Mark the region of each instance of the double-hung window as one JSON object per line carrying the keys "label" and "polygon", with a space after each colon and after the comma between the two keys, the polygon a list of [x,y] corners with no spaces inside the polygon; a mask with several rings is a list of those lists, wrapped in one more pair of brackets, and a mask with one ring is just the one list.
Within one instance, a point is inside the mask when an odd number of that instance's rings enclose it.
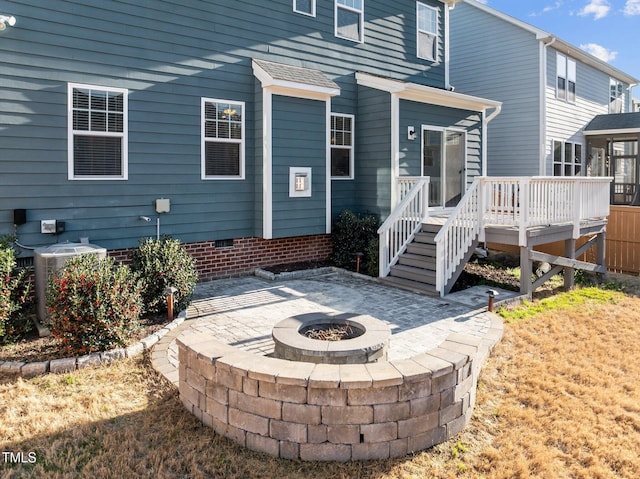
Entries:
{"label": "double-hung window", "polygon": [[573,103],[576,101],[576,62],[557,52],[557,69],[556,98],[562,100],[566,100]]}
{"label": "double-hung window", "polygon": [[364,42],[364,0],[335,0],[335,36],[341,38],[358,42]]}
{"label": "double-hung window", "polygon": [[580,176],[582,165],[582,144],[555,140],[553,142],[553,158],[554,176]]}
{"label": "double-hung window", "polygon": [[425,59],[436,63],[438,56],[438,10],[417,1],[417,54],[418,58]]}
{"label": "double-hung window", "polygon": [[128,106],[126,89],[69,83],[68,88],[68,176],[69,180],[126,180],[128,175],[127,166],[128,149],[127,144]]}
{"label": "double-hung window", "polygon": [[331,176],[335,179],[353,179],[353,163],[354,159],[353,146],[354,116],[343,114],[331,114]]}
{"label": "double-hung window", "polygon": [[316,13],[316,0],[293,0],[293,8],[294,12],[306,15],[315,17]]}
{"label": "double-hung window", "polygon": [[624,109],[624,88],[623,83],[615,79],[611,78],[610,81],[610,94],[609,113],[623,113]]}
{"label": "double-hung window", "polygon": [[241,102],[202,98],[202,130],[201,175],[202,179],[244,179],[244,159],[245,155],[244,130],[244,115],[245,103]]}

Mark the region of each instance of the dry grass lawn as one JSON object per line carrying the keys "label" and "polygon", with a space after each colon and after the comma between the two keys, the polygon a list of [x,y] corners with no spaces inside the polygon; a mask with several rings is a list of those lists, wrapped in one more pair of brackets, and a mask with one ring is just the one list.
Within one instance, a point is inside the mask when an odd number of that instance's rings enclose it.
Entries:
{"label": "dry grass lawn", "polygon": [[[640,470],[640,298],[620,293],[584,290],[588,292],[544,305],[536,316],[513,320],[505,326],[505,335],[482,372],[475,415],[469,428],[450,442],[408,458],[377,462],[344,464],[314,464],[279,460],[245,450],[214,434],[183,410],[176,391],[142,361],[124,361],[99,369],[79,371],[68,375],[49,375],[29,380],[4,378],[0,383],[0,478],[128,477],[179,478],[428,478],[433,477],[508,478],[639,478]],[[36,463],[16,464],[8,461],[5,452],[22,453],[26,462],[34,451]]]}

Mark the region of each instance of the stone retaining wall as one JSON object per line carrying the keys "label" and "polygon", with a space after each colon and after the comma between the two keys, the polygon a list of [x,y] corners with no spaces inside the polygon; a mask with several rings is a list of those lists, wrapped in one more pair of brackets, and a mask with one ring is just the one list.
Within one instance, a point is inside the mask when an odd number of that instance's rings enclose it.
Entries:
{"label": "stone retaining wall", "polygon": [[494,316],[492,327],[484,338],[453,333],[437,348],[409,359],[354,365],[334,365],[297,362],[259,356],[215,341],[214,337],[190,331],[179,337],[179,390],[182,403],[208,427],[248,448],[282,458],[312,461],[338,461],[384,459],[403,456],[445,441],[462,430],[472,415],[479,372],[490,351],[502,336],[502,321]]}

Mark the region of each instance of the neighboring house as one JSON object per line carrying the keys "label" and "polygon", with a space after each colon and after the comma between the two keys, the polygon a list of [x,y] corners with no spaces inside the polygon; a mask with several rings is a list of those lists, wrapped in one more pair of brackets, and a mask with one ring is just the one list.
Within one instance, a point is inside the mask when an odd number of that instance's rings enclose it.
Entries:
{"label": "neighboring house", "polygon": [[526,176],[535,175],[568,176],[584,174],[585,166],[590,155],[583,133],[586,126],[596,115],[627,113],[632,111],[631,89],[637,84],[638,80],[570,44],[553,34],[516,19],[474,0],[463,0],[451,14],[451,59],[450,78],[456,89],[499,100],[503,103],[502,113],[492,123],[487,147],[488,157],[488,174],[492,176]]}
{"label": "neighboring house", "polygon": [[632,106],[633,104],[632,111],[635,112],[640,112],[640,99],[636,98],[633,98],[632,101]]}
{"label": "neighboring house", "polygon": [[455,206],[469,184],[487,169],[484,154],[487,124],[499,110],[499,102],[452,91],[449,78],[449,14],[457,0],[386,1],[376,0],[172,1],[79,2],[71,0],[28,2],[4,0],[0,14],[13,15],[18,21],[0,33],[0,118],[0,235],[16,232],[20,243],[32,247],[84,238],[109,250],[112,255],[126,258],[141,236],[171,235],[183,241],[196,258],[203,279],[249,270],[255,266],[328,256],[332,219],[344,208],[386,217],[404,192],[399,176],[431,176],[430,206],[443,209]]}

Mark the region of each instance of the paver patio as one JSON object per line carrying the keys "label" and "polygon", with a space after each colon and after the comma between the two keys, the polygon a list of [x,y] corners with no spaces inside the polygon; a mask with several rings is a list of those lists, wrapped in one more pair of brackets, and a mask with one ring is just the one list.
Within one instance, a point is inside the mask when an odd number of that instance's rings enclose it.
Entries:
{"label": "paver patio", "polygon": [[[388,360],[407,358],[436,347],[451,333],[461,333],[483,337],[490,327],[491,317],[487,312],[487,286],[479,286],[449,295],[445,298],[431,297],[395,288],[359,276],[341,272],[331,272],[297,279],[271,281],[252,276],[219,280],[198,284],[194,294],[194,299],[187,311],[187,320],[159,341],[152,353],[153,366],[176,385],[178,380],[178,358],[175,338],[186,330],[209,334],[221,342],[262,355],[272,354],[275,347],[270,333],[274,325],[285,318],[310,312],[347,312],[368,315],[387,323],[392,331]],[[498,289],[500,300],[514,298],[518,293]]]}

